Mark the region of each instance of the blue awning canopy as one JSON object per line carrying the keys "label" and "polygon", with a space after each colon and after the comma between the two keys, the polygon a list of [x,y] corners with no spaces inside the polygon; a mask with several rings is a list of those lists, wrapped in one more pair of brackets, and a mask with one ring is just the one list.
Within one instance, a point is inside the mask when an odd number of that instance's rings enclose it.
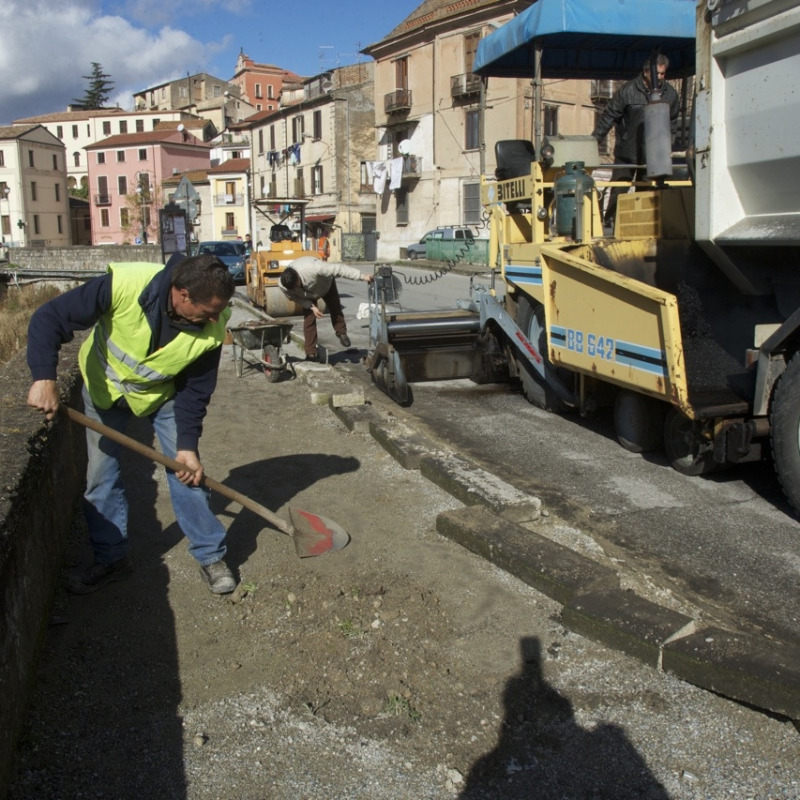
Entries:
{"label": "blue awning canopy", "polygon": [[536,46],[541,45],[541,78],[582,79],[618,79],[631,77],[639,71],[643,62],[658,48],[670,59],[669,75],[674,77],[693,73],[695,57],[695,0],[537,0],[533,5],[480,41],[472,71],[483,76],[506,77],[530,77],[534,75]]}

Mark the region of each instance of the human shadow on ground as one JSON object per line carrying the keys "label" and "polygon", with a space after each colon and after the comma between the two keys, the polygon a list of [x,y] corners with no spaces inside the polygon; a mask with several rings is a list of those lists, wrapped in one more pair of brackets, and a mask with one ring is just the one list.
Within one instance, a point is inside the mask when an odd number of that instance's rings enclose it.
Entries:
{"label": "human shadow on ground", "polygon": [[[59,589],[54,600],[53,615],[38,665],[22,735],[14,763],[7,800],[90,797],[183,800],[187,797],[182,720],[179,711],[181,701],[175,621],[168,599],[169,572],[162,556],[183,538],[176,524],[163,525],[155,513],[161,470],[140,456],[122,451],[122,467],[129,500],[129,549],[135,572],[124,581],[109,584],[92,594],[77,597]],[[83,515],[77,512],[73,538],[67,557],[67,569],[93,560]],[[152,442],[152,431],[146,421],[134,421],[128,432],[140,441]],[[206,591],[198,578],[197,591]]]}
{"label": "human shadow on ground", "polygon": [[621,728],[610,724],[601,724],[590,730],[584,729],[575,721],[572,704],[544,680],[542,673],[541,644],[535,637],[524,637],[520,642],[522,665],[519,673],[509,680],[504,693],[505,716],[502,723],[497,747],[474,763],[458,800],[550,800],[557,798],[604,800],[669,800],[669,796],[658,780],[654,777]]}

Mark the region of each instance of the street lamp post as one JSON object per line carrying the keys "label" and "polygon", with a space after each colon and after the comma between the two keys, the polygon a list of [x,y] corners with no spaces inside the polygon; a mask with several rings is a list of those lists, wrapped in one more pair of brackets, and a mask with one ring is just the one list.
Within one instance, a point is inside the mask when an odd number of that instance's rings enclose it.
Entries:
{"label": "street lamp post", "polygon": [[139,207],[141,226],[141,236],[143,244],[147,244],[148,240],[146,220],[145,209],[146,211],[145,192],[140,179],[139,185],[136,188],[136,193],[139,199]]}

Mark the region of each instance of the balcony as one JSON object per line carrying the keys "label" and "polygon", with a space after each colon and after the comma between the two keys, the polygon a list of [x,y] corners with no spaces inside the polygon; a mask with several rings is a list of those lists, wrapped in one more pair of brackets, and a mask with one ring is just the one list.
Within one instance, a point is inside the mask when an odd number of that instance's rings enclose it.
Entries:
{"label": "balcony", "polygon": [[94,204],[97,206],[110,206],[112,201],[111,200],[111,194],[95,194],[94,197]]}
{"label": "balcony", "polygon": [[480,94],[481,82],[481,78],[473,73],[465,73],[451,76],[451,97],[454,99],[460,99],[472,95]]}
{"label": "balcony", "polygon": [[239,206],[243,205],[244,199],[244,195],[240,193],[235,194],[223,194],[215,195],[214,202],[216,206],[231,205]]}
{"label": "balcony", "polygon": [[384,109],[386,114],[402,112],[406,112],[410,110],[412,105],[412,91],[407,89],[399,89],[385,95],[384,100]]}

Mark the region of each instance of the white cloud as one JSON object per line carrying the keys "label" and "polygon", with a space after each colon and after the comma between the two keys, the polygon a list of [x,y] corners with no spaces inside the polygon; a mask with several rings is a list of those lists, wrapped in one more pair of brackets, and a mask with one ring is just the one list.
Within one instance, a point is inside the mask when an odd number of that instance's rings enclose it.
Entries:
{"label": "white cloud", "polygon": [[171,27],[164,27],[154,32],[134,25],[121,17],[101,14],[92,0],[5,0],[0,6],[0,25],[3,32],[3,46],[0,50],[0,74],[8,77],[0,83],[0,124],[8,124],[15,119],[65,110],[71,101],[82,96],[88,85],[83,76],[91,74],[93,62],[98,62],[114,84],[113,100],[126,108],[132,107],[132,94],[149,86],[193,72],[204,71],[207,62],[219,45],[201,43],[185,32]]}

